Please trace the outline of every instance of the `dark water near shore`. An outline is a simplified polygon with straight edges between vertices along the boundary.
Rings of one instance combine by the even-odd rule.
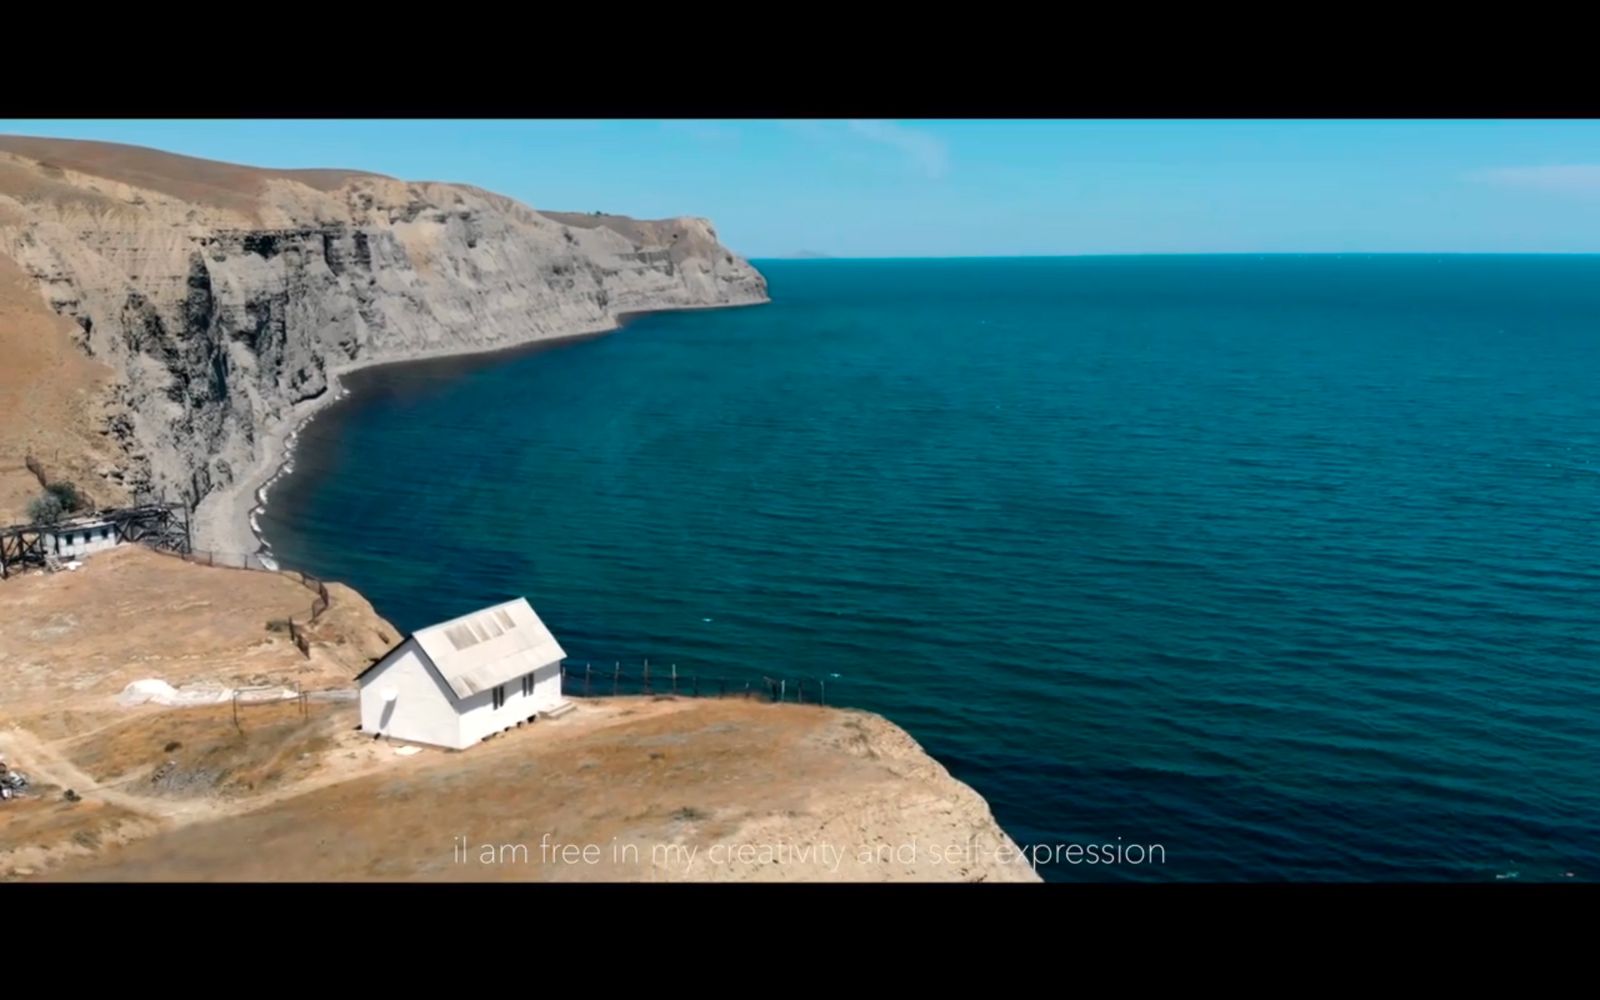
[[[302,435],[296,473],[276,485],[262,525],[282,560],[353,584],[406,630],[524,593],[577,661],[668,664],[709,677],[827,676],[835,699],[886,713],[989,801],[1002,824],[1022,844],[1162,844],[1165,865],[1048,865],[1049,879],[1459,880],[1600,878],[1600,523],[1600,258],[1419,256],[766,262],[772,306],[642,317],[617,334],[532,353],[385,368],[352,377],[353,397],[322,414]]]

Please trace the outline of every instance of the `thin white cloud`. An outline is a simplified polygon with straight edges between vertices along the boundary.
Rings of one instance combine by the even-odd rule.
[[[852,120],[847,123],[850,131],[856,135],[899,151],[913,168],[931,178],[942,178],[949,170],[948,149],[944,141],[932,133],[883,120]]]
[[[842,123],[807,119],[782,121],[782,127],[797,138],[828,151],[840,159],[859,161],[882,155],[883,150],[889,150],[905,169],[937,180],[949,172],[949,155],[946,143],[933,133],[883,120],[853,120]]]
[[[1468,175],[1469,179],[1479,182],[1567,195],[1588,196],[1600,196],[1600,164],[1566,164],[1560,165],[1500,167],[1476,171]]]

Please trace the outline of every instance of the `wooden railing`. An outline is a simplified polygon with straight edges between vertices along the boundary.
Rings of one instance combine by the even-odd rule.
[[[812,678],[754,678],[702,677],[696,672],[680,672],[675,664],[653,667],[646,661],[641,667],[624,669],[623,663],[602,664],[566,662],[562,666],[562,690],[565,695],[588,697],[634,695],[664,695],[702,697],[737,697],[779,702],[827,704],[827,680]]]

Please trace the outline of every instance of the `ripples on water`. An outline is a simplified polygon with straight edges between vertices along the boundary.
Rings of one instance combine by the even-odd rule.
[[[1164,867],[1051,865],[1054,879],[1531,879],[1599,876],[1600,645],[1595,607],[1600,395],[1592,391],[1600,326],[1600,257],[1216,258],[766,263],[772,306],[644,317],[619,334],[535,353],[383,369],[356,376],[353,395],[307,428],[294,474],[276,485],[262,525],[284,561],[352,582],[401,628],[414,628],[508,595],[527,594],[576,660],[670,663],[705,676],[828,675],[838,698],[890,715],[987,800],[1021,843],[1162,843]]]

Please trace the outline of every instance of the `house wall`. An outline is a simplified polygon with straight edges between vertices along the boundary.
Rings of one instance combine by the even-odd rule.
[[[58,532],[46,533],[43,539],[46,551],[54,553],[63,559],[77,558],[115,547],[118,543],[115,527],[108,524],[97,524],[88,526],[65,528]]]
[[[362,677],[360,681],[361,724],[363,732],[378,733],[401,740],[459,749],[476,740],[463,740],[461,719],[451,693],[425,662],[413,639],[390,653],[385,662]],[[391,688],[399,692],[391,709],[384,701],[383,691]]]
[[[532,695],[523,695],[520,678],[513,678],[504,685],[505,703],[500,709],[493,708],[493,690],[481,692],[458,702],[462,742],[469,745],[561,703],[560,663],[556,662],[534,671],[534,689]]]

